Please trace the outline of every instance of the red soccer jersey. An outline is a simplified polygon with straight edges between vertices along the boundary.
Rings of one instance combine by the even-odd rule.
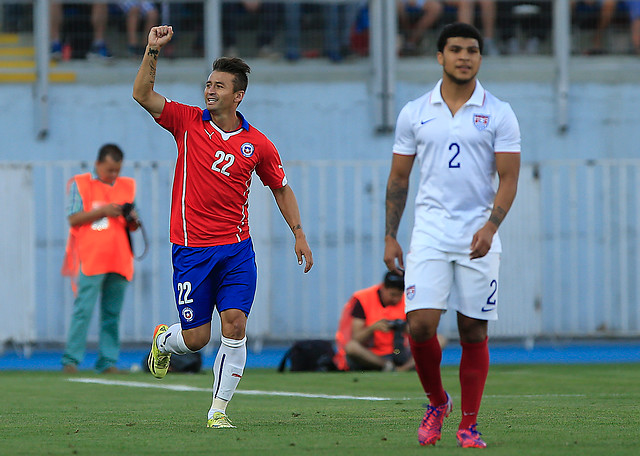
[[[196,247],[205,247],[236,243],[249,238],[248,213],[248,196],[254,169],[264,185],[274,189],[283,187],[287,181],[277,149],[265,135],[250,125],[238,111],[241,127],[233,132],[225,132],[215,125],[208,110],[167,100],[162,113],[156,122],[172,133],[176,141],[178,153],[173,184],[170,227],[170,241],[175,244]]]

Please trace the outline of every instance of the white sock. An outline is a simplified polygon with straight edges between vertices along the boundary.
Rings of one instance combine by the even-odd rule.
[[[213,398],[212,405],[208,414],[208,419],[212,418],[214,412],[218,411],[225,412],[227,404],[231,399],[242,377],[244,368],[246,363],[246,336],[241,340],[232,339],[221,337],[221,344],[216,357],[213,368],[214,379],[213,390]]]
[[[166,332],[157,339],[157,346],[161,353],[169,353],[178,354],[195,353],[187,347],[182,334],[182,329],[180,323],[176,323],[170,327]]]

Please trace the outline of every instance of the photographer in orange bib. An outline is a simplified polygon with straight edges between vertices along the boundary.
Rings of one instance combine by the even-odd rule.
[[[69,181],[67,214],[70,230],[62,273],[71,277],[75,296],[73,312],[62,362],[64,372],[75,373],[85,354],[87,335],[94,306],[100,295],[99,351],[95,369],[101,373],[116,373],[120,347],[119,332],[120,314],[127,285],[134,275],[133,254],[127,231],[136,230],[140,225],[134,206],[136,187],[134,179],[120,176],[124,155],[121,149],[115,144],[105,144],[100,148],[93,173],[78,174]]]

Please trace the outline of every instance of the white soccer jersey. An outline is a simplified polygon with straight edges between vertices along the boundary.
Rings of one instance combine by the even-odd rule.
[[[416,155],[420,168],[420,183],[415,202],[415,218],[411,245],[432,247],[442,251],[468,253],[473,236],[487,221],[491,212],[497,188],[495,153],[520,153],[520,133],[517,119],[509,104],[498,99],[485,90],[478,80],[471,98],[453,116],[441,95],[441,79],[432,91],[406,104],[398,115],[393,152],[402,155]],[[491,252],[500,252],[502,247],[497,232],[491,248]]]

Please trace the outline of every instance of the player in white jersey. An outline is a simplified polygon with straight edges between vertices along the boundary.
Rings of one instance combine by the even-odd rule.
[[[431,92],[406,104],[398,116],[391,168],[387,186],[386,205],[385,263],[391,271],[405,270],[406,312],[410,330],[410,341],[418,375],[430,403],[418,431],[420,445],[433,445],[440,439],[442,422],[452,409],[451,399],[443,388],[440,371],[442,353],[436,334],[442,311],[449,309],[456,310],[462,353],[460,371],[462,417],[457,433],[459,446],[483,448],[487,446],[476,429],[478,413],[489,366],[487,335],[488,320],[497,320],[498,278],[501,246],[497,231],[515,199],[520,165],[520,134],[517,119],[509,104],[499,100],[484,89],[476,78],[482,59],[483,40],[479,32],[468,24],[456,23],[445,26],[439,37],[437,59],[443,70],[442,78]],[[402,249],[395,238],[407,198],[410,173],[416,159],[420,169],[420,182],[415,204],[415,220],[405,269]]]

